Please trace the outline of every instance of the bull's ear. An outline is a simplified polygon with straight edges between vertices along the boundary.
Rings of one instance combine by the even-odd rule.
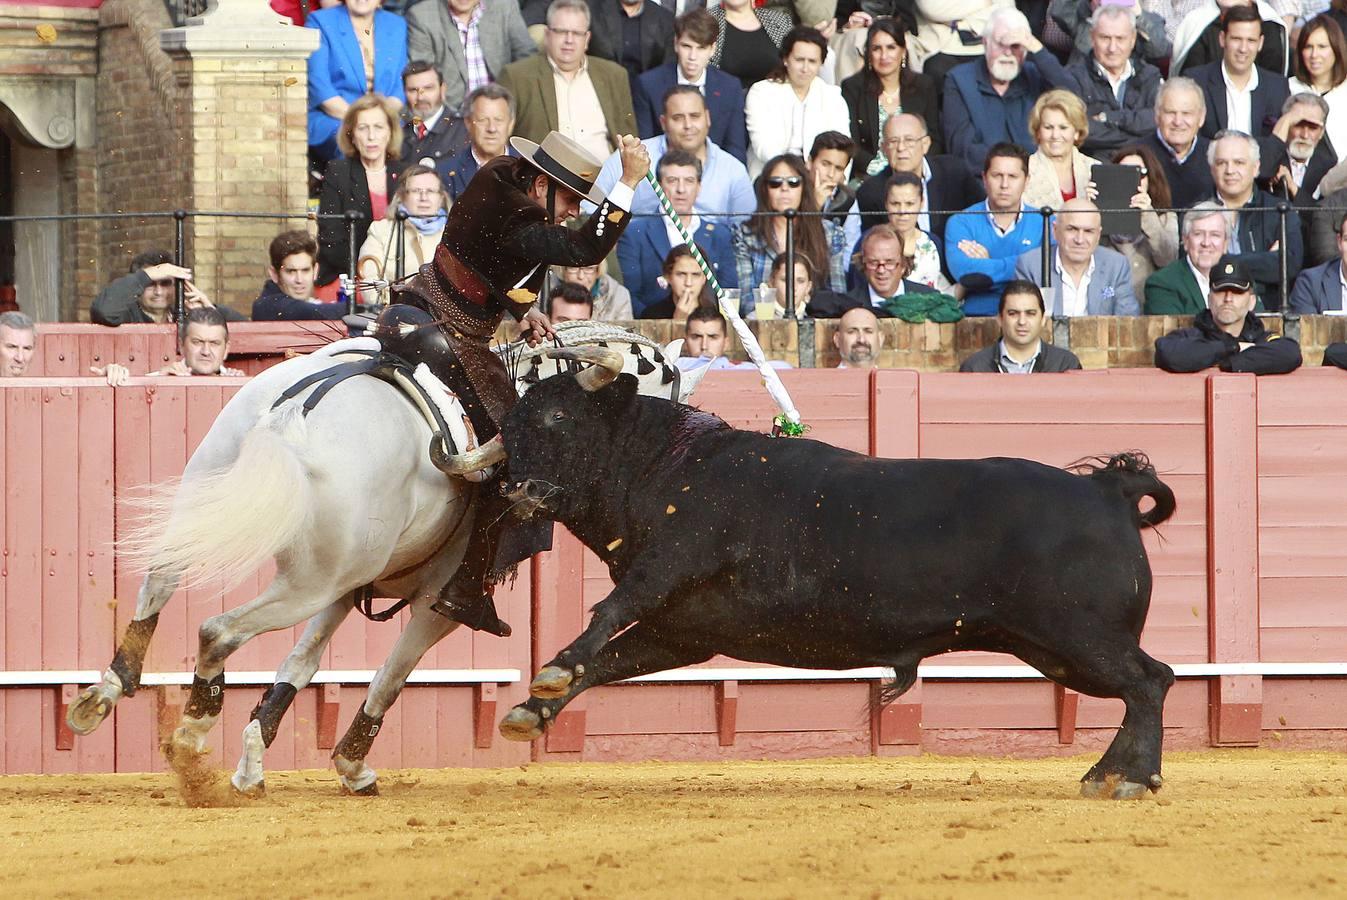
[[[599,395],[603,400],[606,409],[616,412],[623,412],[631,406],[638,392],[639,382],[635,376],[628,373],[622,373],[611,384],[602,389]]]

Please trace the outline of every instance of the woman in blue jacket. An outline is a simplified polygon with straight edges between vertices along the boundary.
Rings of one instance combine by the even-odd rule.
[[[308,142],[314,156],[325,162],[341,156],[337,143],[337,134],[347,107],[359,97],[372,92],[394,99],[401,105],[405,100],[401,74],[407,63],[407,26],[403,18],[379,8],[382,0],[345,0],[343,5],[315,10],[309,14],[304,26],[320,30],[320,45],[308,60]]]

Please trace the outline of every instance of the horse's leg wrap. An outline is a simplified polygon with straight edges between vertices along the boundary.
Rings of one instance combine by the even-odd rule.
[[[284,715],[291,705],[297,693],[295,686],[285,682],[279,682],[269,686],[251,714],[251,719],[259,721],[264,746],[269,748],[277,733],[279,725]]]
[[[159,614],[155,613],[143,619],[131,621],[108,669],[120,679],[123,695],[129,697],[134,695],[138,688],[144,660],[149,644],[156,627]]]
[[[224,701],[225,676],[222,672],[209,681],[195,675],[193,681],[189,698],[183,712],[184,716],[197,719],[217,717],[221,713]]]
[[[366,714],[362,707],[357,713],[344,736],[333,752],[333,758],[339,756],[352,761],[363,760],[367,755],[380,729],[383,717],[374,718]]]

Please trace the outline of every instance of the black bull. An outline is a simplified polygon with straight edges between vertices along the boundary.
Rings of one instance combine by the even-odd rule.
[[[1162,705],[1174,673],[1138,647],[1151,595],[1151,573],[1139,529],[1163,523],[1175,510],[1173,494],[1142,456],[1121,454],[1075,474],[1026,460],[879,460],[804,439],[782,440],[734,429],[708,413],[635,394],[635,380],[626,375],[591,394],[568,375],[550,378],[527,393],[505,421],[503,432],[518,509],[561,521],[607,564],[616,588],[594,607],[590,626],[536,676],[529,700],[513,709],[500,726],[505,737],[531,741],[582,689],[704,661],[717,654],[760,663],[826,669],[889,665],[897,674],[891,697],[912,685],[921,659],[955,649],[1012,653],[1063,686],[1089,695],[1121,698],[1127,707],[1122,725],[1102,759],[1083,777],[1085,794],[1132,797],[1161,785]],[[1153,498],[1154,508],[1140,512],[1141,497]]]

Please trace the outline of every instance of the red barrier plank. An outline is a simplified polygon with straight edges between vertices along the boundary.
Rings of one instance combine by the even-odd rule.
[[[1339,519],[1303,527],[1262,528],[1258,536],[1258,562],[1263,578],[1293,577],[1302,576],[1347,578],[1347,527]]]
[[[8,669],[28,670],[42,668],[42,611],[44,574],[42,546],[43,528],[43,387],[26,385],[3,392],[7,403],[6,424],[6,524],[4,570],[7,589],[4,666]],[[42,771],[42,745],[43,723],[40,689],[9,689],[5,709],[4,771],[33,773]]]
[[[1335,426],[1301,426],[1297,427],[1265,427],[1259,429],[1258,440],[1259,477],[1298,475],[1311,471],[1339,472],[1347,470],[1347,441],[1342,440],[1342,428]]]
[[[1275,477],[1259,477],[1258,482],[1259,528],[1304,526],[1313,527],[1340,519],[1342,511],[1347,508],[1347,471],[1311,471],[1307,469],[1304,474]]]
[[[1181,378],[1147,369],[1125,372],[1082,372],[1054,378],[1005,379],[996,374],[928,373],[921,374],[921,420],[923,424],[1005,423],[1020,424],[1060,424],[1064,417],[1081,424],[1134,426],[1141,424],[1201,425],[1205,419],[1203,377]]]
[[[40,330],[38,337],[39,347],[34,360],[35,366],[29,370],[29,376],[60,377],[73,377],[87,374],[87,369],[80,369],[80,338],[72,334],[57,332],[49,332],[45,327]]]
[[[870,455],[882,458],[916,458],[921,455],[919,420],[920,381],[917,372],[880,370],[875,372],[872,383]]]
[[[1347,425],[1347,408],[1339,401],[1347,384],[1347,378],[1340,369],[1329,367],[1316,369],[1312,368],[1299,370],[1293,379],[1277,378],[1261,380],[1258,385],[1259,408],[1258,415],[1259,426]]]
[[[870,373],[865,370],[797,370],[781,370],[781,378],[803,419],[810,427],[809,437],[862,453],[868,452],[870,443],[869,427]],[[768,433],[778,409],[762,387],[760,374],[752,371],[723,371],[708,372],[693,398],[694,405],[720,416],[735,427]]]
[[[1086,425],[1070,424],[967,424],[923,424],[920,437],[923,456],[934,458],[979,458],[995,456],[1024,457],[1056,466],[1065,466],[1084,457],[1130,449],[1142,449],[1159,469],[1184,474],[1199,474],[1205,471],[1206,440],[1202,428],[1185,425],[1162,425],[1132,426],[1117,424]]]

